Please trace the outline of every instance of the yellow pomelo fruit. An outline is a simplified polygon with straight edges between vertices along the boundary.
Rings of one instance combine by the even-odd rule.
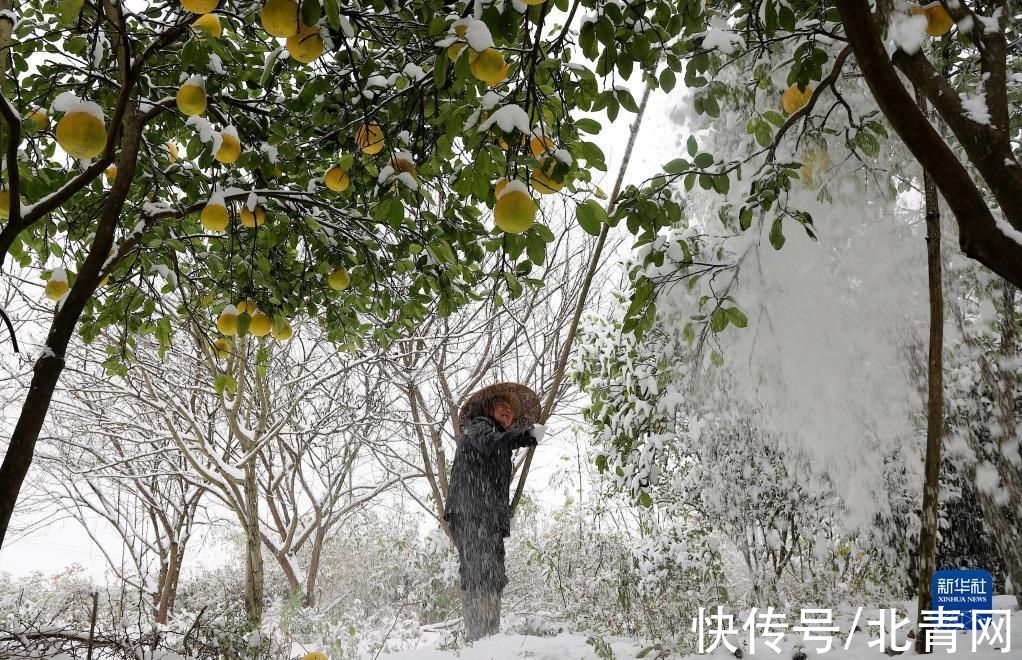
[[[299,4],[293,0],[267,0],[263,8],[260,16],[263,27],[271,36],[282,38],[292,37],[299,29]]]
[[[212,11],[215,10],[219,3],[219,0],[182,0],[181,4],[187,11],[198,14],[207,14]]]
[[[277,340],[285,340],[290,339],[293,335],[293,331],[291,326],[287,319],[279,322],[274,321],[271,328],[271,336]]]
[[[236,336],[238,328],[237,321],[237,315],[225,312],[220,314],[217,320],[217,327],[220,333],[229,336]]]
[[[215,354],[217,358],[222,359],[227,357],[232,347],[231,342],[224,338],[218,338],[214,343]]]
[[[229,218],[227,208],[221,204],[212,203],[205,205],[200,214],[200,224],[209,231],[218,232],[225,230],[228,224]]]
[[[548,159],[540,166],[533,168],[530,179],[533,188],[540,194],[551,194],[560,191],[563,187],[563,183],[556,181],[553,177],[553,173],[557,165],[557,161],[552,158]]]
[[[177,106],[182,113],[187,116],[192,116],[201,115],[206,111],[208,100],[205,90],[196,85],[188,84],[184,84],[179,89],[176,96],[176,100]]]
[[[219,16],[215,14],[205,14],[196,19],[192,24],[192,29],[201,36],[207,33],[214,38],[218,38],[222,36],[222,28]]]
[[[490,83],[495,80],[498,82],[503,79],[502,72],[506,75],[506,64],[500,51],[495,48],[489,48],[479,53],[473,53],[470,55],[469,66],[472,75],[477,79],[484,82]]]
[[[539,157],[548,151],[555,149],[556,145],[549,137],[543,136],[533,136],[529,142],[530,151],[534,157]]]
[[[391,160],[390,164],[396,174],[401,173],[410,173],[414,179],[418,180],[417,171],[415,164],[407,159],[394,157]]]
[[[257,310],[252,316],[249,328],[249,332],[256,337],[262,337],[270,333],[271,327],[271,321],[267,314]]]
[[[229,134],[221,134],[222,142],[220,147],[214,156],[216,161],[226,164],[231,164],[237,161],[241,152],[241,145],[239,139],[233,135]]]
[[[111,165],[106,169],[105,174],[107,178],[111,181],[115,179],[117,175],[118,169],[116,165]]]
[[[793,114],[805,105],[812,96],[813,89],[810,85],[800,91],[796,85],[792,85],[782,94],[782,107],[787,114]]]
[[[511,190],[501,195],[497,201],[494,210],[495,225],[505,232],[516,234],[523,233],[534,224],[537,208],[535,201],[526,193],[520,190]]]
[[[254,212],[250,210],[245,205],[240,212],[240,220],[243,226],[250,228],[264,225],[266,220],[266,215],[265,211],[261,206],[257,206]]]
[[[97,117],[87,112],[75,111],[64,115],[57,125],[56,130],[56,138],[58,143],[64,151],[75,158],[84,159],[94,158],[102,153],[106,145],[107,133],[104,123]]]
[[[369,154],[375,154],[380,152],[384,146],[384,135],[383,130],[378,124],[367,124],[359,127],[355,136],[356,146],[363,152]]]
[[[502,83],[507,77],[511,64],[506,62],[500,71],[491,79],[485,81],[490,88],[494,87]]]
[[[345,267],[339,267],[328,274],[328,283],[331,288],[338,291],[346,289],[350,284],[350,276]]]
[[[349,187],[350,179],[347,172],[337,166],[332,166],[327,172],[324,177],[324,183],[329,189],[335,192],[343,192]]]
[[[467,44],[459,42],[453,44],[448,47],[447,52],[447,56],[450,61],[455,61],[465,48]]]
[[[912,15],[917,15],[921,14],[925,15],[927,22],[926,31],[929,36],[936,37],[942,36],[948,33],[955,23],[944,7],[937,1],[921,7],[913,5],[909,8]]]
[[[56,302],[60,300],[69,290],[69,284],[63,280],[49,280],[46,285],[44,291],[45,296],[51,301]]]
[[[255,314],[258,309],[256,302],[252,300],[246,300],[238,303],[236,307],[239,315],[243,313],[248,313],[250,316]]]
[[[508,181],[502,178],[495,182],[494,189],[495,197],[499,198],[502,192],[507,185]]]
[[[286,44],[289,52],[294,59],[302,63],[311,63],[323,54],[324,48],[324,43],[318,27],[303,25],[295,34],[287,38]]]
[[[179,153],[177,145],[172,142],[167,142],[165,146],[168,156],[169,162],[173,163],[177,161],[179,157]]]
[[[460,38],[464,38],[467,31],[467,24],[461,24],[454,27],[456,35]]]
[[[49,119],[45,111],[41,109],[36,109],[27,115],[24,120],[23,125],[25,133],[29,135],[45,130],[49,127]]]

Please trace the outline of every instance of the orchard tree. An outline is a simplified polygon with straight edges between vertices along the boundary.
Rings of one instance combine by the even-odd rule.
[[[173,611],[184,560],[195,530],[206,489],[197,483],[182,455],[173,447],[167,434],[154,433],[160,425],[127,404],[119,387],[110,384],[95,364],[88,372],[79,372],[66,379],[51,422],[55,434],[41,438],[42,447],[36,454],[45,475],[22,495],[26,507],[51,513],[39,525],[51,523],[54,507],[80,524],[107,562],[108,567],[121,583],[150,598],[153,621],[166,625]],[[100,531],[113,531],[118,542],[111,548]]]
[[[1,82],[5,189],[0,193],[0,265],[14,287],[29,288],[42,277],[45,296],[56,304],[0,470],[0,543],[6,530],[75,331],[91,342],[110,326],[122,335],[106,366],[123,374],[138,335],[150,334],[169,347],[175,326],[159,299],[174,291],[173,315],[191,318],[212,346],[222,335],[290,336],[292,319],[314,317],[338,345],[355,349],[369,342],[386,344],[433,311],[442,315],[491,290],[520,295],[514,283],[543,252],[551,234],[537,218],[537,195],[558,193],[583,198],[590,194],[590,168],[603,168],[603,153],[581,133],[600,130],[596,120],[572,121],[572,110],[606,111],[611,118],[636,104],[627,90],[597,80],[613,70],[599,65],[596,74],[578,62],[571,26],[582,3],[559,0],[525,3],[372,0],[358,5],[329,0],[246,2],[230,0],[169,0],[147,4],[113,0],[65,0],[30,4],[0,14]],[[621,17],[635,52],[616,61],[623,76],[642,69],[649,83],[668,40],[682,31],[663,1]],[[495,239],[508,256],[493,269],[481,268],[486,243]],[[496,229],[484,215],[491,208]]]
[[[818,189],[839,170],[880,180],[890,175],[892,190],[907,191],[913,175],[903,167],[884,173],[870,163],[892,147],[889,126],[931,177],[956,219],[962,252],[1018,286],[1022,278],[1022,212],[1014,201],[1022,194],[1017,135],[1022,122],[1017,103],[1022,60],[1009,45],[1018,40],[1018,19],[1004,2],[932,2],[924,6],[902,1],[878,0],[875,13],[866,0],[815,3],[765,0],[755,3],[733,2],[683,3],[684,38],[673,43],[659,82],[673,85],[676,60],[681,59],[695,116],[717,129],[747,132],[747,139],[727,142],[727,150],[712,150],[692,135],[686,142],[687,151],[666,163],[663,172],[639,187],[628,187],[610,223],[625,222],[640,244],[652,243],[660,229],[680,220],[679,192],[698,188],[722,195],[721,217],[733,232],[764,231],[779,250],[793,226],[814,235],[812,214],[791,199],[797,181]],[[596,54],[599,44],[617,41],[620,10],[607,7],[579,31],[583,53]],[[652,287],[636,289],[636,312],[647,311]],[[913,85],[933,110],[939,125],[934,126],[909,89]],[[642,324],[638,317],[628,329]]]
[[[429,484],[431,501],[423,506],[449,534],[445,513],[449,491],[448,475],[451,445],[462,442],[456,416],[470,393],[495,380],[532,384],[541,395],[556,389],[554,402],[562,408],[570,404],[575,393],[559,377],[559,357],[573,338],[569,333],[570,318],[586,293],[585,273],[576,266],[593,258],[593,240],[575,227],[573,217],[565,223],[552,223],[556,238],[551,247],[549,261],[539,252],[530,275],[543,281],[543,289],[527,288],[517,300],[505,300],[499,295],[468,305],[450,317],[429,319],[393,346],[386,366],[387,378],[401,394],[403,434],[415,444],[415,454]],[[526,453],[518,453],[514,473],[519,474]],[[503,259],[505,255],[494,252],[490,259]]]

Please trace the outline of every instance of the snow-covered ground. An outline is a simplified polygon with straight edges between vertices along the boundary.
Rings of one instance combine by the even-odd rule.
[[[533,660],[566,660],[571,659],[598,660],[601,656],[597,654],[593,645],[588,644],[584,635],[563,633],[552,637],[545,637],[516,634],[499,634],[455,650],[440,650],[429,647],[380,656],[387,660],[445,660],[449,659],[470,660],[494,660],[504,658],[529,658]],[[624,638],[611,638],[606,640],[615,655],[603,657],[636,658],[643,647],[632,640]],[[657,657],[654,653],[648,657]]]
[[[546,635],[542,625],[512,616],[504,620],[501,634],[455,648],[437,648],[447,640],[447,635],[424,635],[420,647],[379,656],[387,660],[496,660],[518,658],[528,658],[532,660],[597,660],[666,657],[649,644],[626,638],[612,637],[597,640],[587,635],[564,632]],[[798,647],[804,647],[807,660],[820,656],[830,660],[873,660],[888,656],[879,645],[869,646],[876,638],[876,630],[861,624],[847,644],[845,634],[850,627],[856,612],[844,612],[837,622],[843,634],[834,640],[832,650],[822,653],[816,653],[817,642],[803,642],[801,634],[789,633],[779,644],[780,654],[764,646],[762,637],[757,639],[757,647],[752,653],[746,646],[741,656],[753,655],[790,660]],[[973,660],[1014,660],[1022,657],[1022,611],[1014,610],[1016,600],[1010,596],[997,596],[994,602],[994,609],[1013,610],[1008,621],[1010,645],[985,644],[972,651],[972,632],[962,631],[956,634],[956,648],[954,653],[936,647],[932,657],[958,657]],[[712,653],[684,656],[690,660],[709,657],[725,660],[736,657],[720,645]],[[860,615],[862,621],[877,618],[878,611],[863,610]],[[523,634],[517,631],[533,627],[540,634]],[[898,633],[899,644],[904,644],[907,627]],[[913,606],[908,602],[898,604],[911,611]],[[911,647],[903,656],[918,655]]]

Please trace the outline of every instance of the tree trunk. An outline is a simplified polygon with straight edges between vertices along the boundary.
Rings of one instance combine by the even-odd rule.
[[[169,563],[165,570],[161,570],[161,579],[159,583],[158,599],[156,605],[155,619],[157,624],[167,624],[173,604],[180,575],[181,562],[184,552],[184,547],[177,542],[171,542],[169,549]]]
[[[126,121],[118,165],[119,175],[115,180],[103,206],[90,253],[83,264],[74,285],[66,295],[52,322],[42,354],[35,363],[32,380],[19,417],[12,434],[0,471],[0,549],[4,540],[22,484],[32,462],[35,445],[47,414],[54,390],[64,367],[64,358],[67,348],[84,308],[98,286],[103,265],[114,244],[114,235],[124,203],[129,193],[137,161],[141,128],[133,121]]]
[[[251,460],[245,464],[244,471],[245,481],[244,485],[246,510],[243,519],[245,530],[246,564],[245,591],[246,609],[250,624],[254,630],[260,625],[263,611],[264,571],[261,551],[262,545],[259,526],[259,497],[255,461]]]
[[[323,528],[321,526],[317,531],[313,541],[311,552],[310,562],[307,574],[305,592],[305,606],[310,608],[315,606],[316,600],[315,594],[318,572],[320,565],[323,546],[325,541]]]
[[[919,564],[917,612],[917,622],[922,622],[922,612],[931,608],[931,581],[936,568],[936,546],[939,518],[938,514],[943,425],[943,339],[944,309],[942,285],[941,236],[939,205],[935,184],[924,169],[925,208],[929,296],[929,328],[927,420],[927,434],[922,512],[918,554]],[[916,653],[925,653],[925,634],[916,634]],[[926,102],[917,93],[917,102],[925,113]]]

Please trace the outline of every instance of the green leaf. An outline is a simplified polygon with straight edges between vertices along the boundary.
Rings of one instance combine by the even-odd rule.
[[[773,38],[778,27],[778,22],[777,9],[774,0],[767,0],[765,4],[764,19],[764,28],[765,33],[768,38]]]
[[[712,155],[704,152],[696,155],[694,159],[694,163],[697,168],[704,169],[709,167],[713,165],[714,160]]]
[[[60,23],[67,26],[72,26],[77,24],[79,16],[84,4],[84,0],[60,0],[59,9]]]
[[[785,120],[784,116],[778,112],[773,110],[769,110],[763,113],[763,115],[769,122],[773,124],[779,128],[784,125]]]
[[[441,239],[438,239],[426,246],[427,252],[432,256],[434,260],[440,263],[450,263],[452,264],[456,262],[456,257],[449,243]]]
[[[666,68],[661,72],[659,81],[660,83],[660,87],[666,92],[670,92],[676,85],[676,75],[670,68]]]
[[[320,0],[303,0],[301,7],[302,22],[305,25],[313,26],[317,24],[321,16],[321,9]]]
[[[616,91],[616,96],[622,107],[631,112],[636,113],[638,112],[638,106],[632,94],[627,90],[622,89]]]
[[[771,244],[776,250],[780,250],[783,246],[785,242],[785,238],[783,234],[782,223],[782,219],[779,215],[773,222],[769,235],[769,239]]]
[[[682,337],[691,348],[695,340],[695,335],[694,328],[692,323],[688,323],[683,327]]]
[[[714,118],[718,117],[720,113],[718,101],[714,95],[708,94],[703,100],[703,109],[706,114]]]
[[[449,59],[445,56],[439,56],[435,58],[433,74],[435,84],[438,89],[443,89],[445,86],[447,73],[449,64]]]
[[[606,46],[609,46],[614,43],[614,27],[612,23],[605,14],[597,20],[595,26],[596,36],[598,40]]]
[[[730,319],[726,311],[722,308],[718,308],[711,314],[710,321],[710,328],[712,332],[716,334],[722,332],[728,324]]]
[[[576,215],[580,225],[587,233],[594,236],[598,236],[601,231],[601,225],[608,220],[606,212],[600,204],[594,200],[590,199],[576,207]]]
[[[747,207],[742,207],[739,213],[739,223],[740,227],[743,231],[748,230],[751,225],[752,217],[752,212],[751,208]]]
[[[237,382],[230,376],[226,374],[219,374],[214,381],[214,388],[218,395],[223,395],[225,391],[234,394],[237,392]]]
[[[689,162],[683,158],[676,158],[669,162],[664,167],[664,171],[669,174],[680,174],[689,169]]]
[[[574,125],[577,130],[584,133],[593,134],[598,134],[601,130],[601,126],[599,122],[593,119],[587,118],[582,118],[574,121]]]
[[[341,26],[339,6],[339,0],[323,0],[323,5],[327,18],[329,24],[333,30],[340,30]]]
[[[687,150],[690,157],[696,157],[698,150],[698,145],[696,140],[694,136],[690,135],[687,141]]]
[[[739,328],[743,328],[747,327],[748,323],[747,317],[741,310],[736,307],[731,307],[726,310],[729,320],[731,324]]]

